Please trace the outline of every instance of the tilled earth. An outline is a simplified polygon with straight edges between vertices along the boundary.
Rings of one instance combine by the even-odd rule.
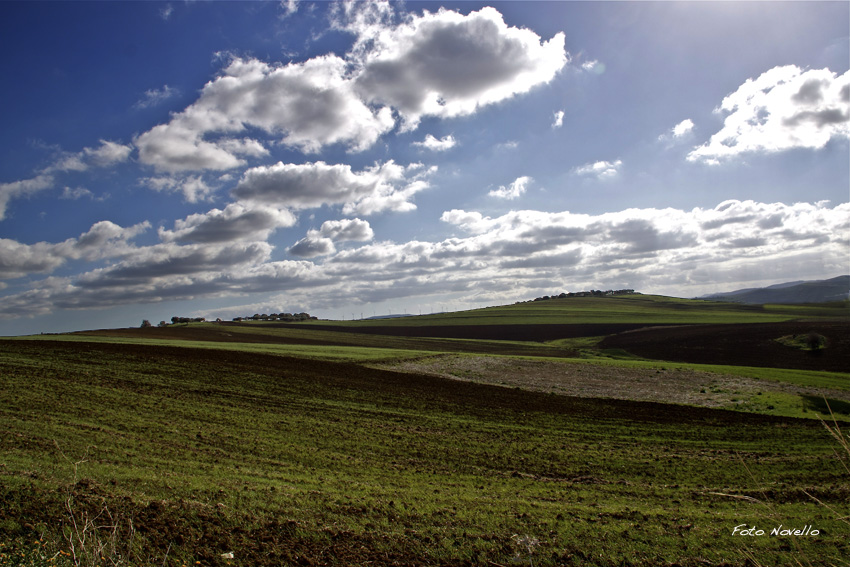
[[[623,367],[585,363],[569,363],[476,356],[444,355],[375,366],[399,371],[430,375],[453,379],[578,397],[599,398],[692,405],[713,408],[734,406],[736,400],[748,394],[773,391],[840,400],[850,402],[850,391],[803,387],[795,385],[679,368],[674,364],[653,369]]]
[[[794,322],[743,324],[722,324],[651,327],[615,334],[604,339],[598,347],[620,349],[645,358],[672,361],[723,365],[750,366],[845,372],[850,371],[850,322]],[[811,332],[819,334],[826,338],[826,347],[816,352],[786,346],[775,340],[785,336],[806,335]]]

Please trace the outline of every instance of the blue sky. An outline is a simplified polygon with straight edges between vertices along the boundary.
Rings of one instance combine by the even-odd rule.
[[[143,318],[156,322],[178,315],[228,318],[244,314],[301,311],[328,318],[426,312],[508,303],[563,291],[621,288],[686,297],[784,281],[827,278],[850,272],[850,4],[843,2],[472,2],[340,3],[300,2],[7,2],[0,4],[0,42],[7,56],[0,63],[4,126],[0,132],[0,335],[137,325]]]

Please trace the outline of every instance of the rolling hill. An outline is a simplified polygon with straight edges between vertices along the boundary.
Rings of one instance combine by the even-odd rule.
[[[850,274],[825,280],[786,282],[762,288],[751,288],[703,296],[699,299],[735,302],[749,304],[797,304],[830,302],[847,300],[850,293]]]

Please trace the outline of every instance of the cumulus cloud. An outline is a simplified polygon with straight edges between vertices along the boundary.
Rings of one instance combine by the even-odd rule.
[[[435,13],[424,12],[422,16],[412,16],[405,22],[395,27],[384,27],[377,33],[375,25],[359,27],[360,33],[369,36],[368,48],[359,53],[360,70],[355,80],[359,93],[369,102],[393,106],[402,117],[404,129],[414,129],[423,116],[451,117],[471,114],[480,107],[504,100],[552,80],[568,61],[563,32],[546,41],[530,30],[506,26],[501,14],[493,8],[487,7],[465,16],[457,12],[441,9]]]
[[[498,189],[489,191],[490,196],[502,199],[510,200],[517,199],[526,192],[528,185],[534,180],[528,176],[521,176],[514,181],[507,187],[501,185]]]
[[[295,226],[297,218],[288,211],[265,206],[248,207],[239,203],[231,203],[224,210],[213,209],[206,213],[190,215],[185,219],[175,221],[173,230],[159,229],[159,236],[163,242],[173,242],[218,243],[250,240],[257,241],[265,241],[278,228]]]
[[[327,145],[340,143],[357,152],[372,146],[379,136],[393,127],[394,123],[390,109],[385,107],[374,110],[362,102],[355,94],[350,80],[346,78],[347,62],[333,54],[286,65],[271,65],[255,59],[234,58],[219,76],[205,85],[198,100],[183,111],[174,115],[169,123],[156,126],[135,139],[141,161],[163,171],[174,172],[209,169],[225,170],[245,165],[244,156],[264,155],[266,151],[259,141],[243,138],[240,143],[234,143],[232,135],[242,133],[248,128],[256,128],[280,138],[280,142],[307,152],[317,152]],[[230,136],[211,140],[211,134]]]
[[[50,278],[34,283],[29,291],[4,296],[0,316],[11,317],[54,310],[86,308],[132,302],[150,302],[286,290],[289,297],[309,298],[311,305],[332,305],[344,296],[347,304],[385,300],[394,297],[454,293],[517,300],[542,291],[566,291],[600,286],[692,290],[695,296],[720,283],[764,279],[829,277],[846,269],[846,252],[850,239],[850,202],[831,207],[825,202],[792,204],[727,201],[713,208],[688,210],[645,208],[593,215],[567,212],[514,211],[492,218],[475,211],[448,210],[441,219],[460,233],[440,241],[376,242],[335,251],[334,242],[370,237],[371,227],[359,219],[331,221],[309,232],[301,251],[304,256],[324,255],[321,265],[310,261],[269,262],[271,247],[266,242],[196,243],[181,245],[176,241],[135,249],[115,263],[73,278]],[[85,247],[93,251],[98,239],[93,235]]]
[[[445,151],[456,146],[457,143],[455,139],[452,135],[448,135],[440,139],[435,138],[432,134],[428,134],[422,142],[414,142],[413,145],[433,151]]]
[[[316,235],[312,235],[308,233],[308,235],[294,244],[288,251],[291,255],[306,258],[328,255],[336,251],[333,241],[329,238],[323,237]]]
[[[850,209],[850,203],[830,208],[824,203],[787,205],[780,203],[767,204],[748,201],[727,201],[712,209],[677,210],[635,209],[599,215],[518,211],[495,218],[485,217],[479,213],[455,210],[444,213],[442,220],[468,232],[471,236],[451,238],[438,244],[431,252],[431,257],[464,261],[467,266],[482,262],[492,270],[497,263],[500,267],[544,266],[547,258],[581,259],[566,270],[558,263],[548,264],[553,277],[582,278],[592,274],[610,282],[619,273],[630,273],[632,279],[662,285],[665,277],[675,278],[679,284],[686,285],[691,278],[696,284],[708,273],[728,274],[730,280],[759,262],[776,269],[787,265],[787,257],[804,258],[808,267],[819,265],[817,276],[846,269],[846,245],[850,240],[850,223],[844,217]],[[494,272],[493,277],[531,278],[532,273]]]
[[[676,142],[686,138],[690,137],[693,132],[695,125],[691,119],[685,119],[674,126],[668,131],[658,137],[659,141],[666,142]]]
[[[691,132],[694,127],[694,122],[690,119],[685,119],[672,128],[671,132],[674,138],[680,138],[685,136]]]
[[[832,139],[850,138],[850,71],[840,76],[828,69],[803,70],[793,65],[772,68],[754,80],[750,78],[733,93],[724,98],[716,113],[726,115],[722,129],[711,137],[709,141],[693,150],[688,156],[688,160],[716,164],[723,160],[749,153],[772,153],[798,148],[821,149]]]
[[[0,308],[0,318],[29,317],[53,312],[57,309],[97,309],[132,303],[156,303],[164,301],[236,295],[293,289],[314,290],[331,283],[312,263],[300,261],[267,262],[270,246],[264,243],[240,243],[226,246],[192,246],[160,245],[150,248],[132,262],[122,262],[109,268],[90,271],[77,277],[47,278],[28,291],[6,296]]]
[[[364,151],[397,125],[394,112],[402,118],[404,129],[414,129],[423,116],[451,117],[470,114],[482,107],[526,92],[539,85],[548,83],[568,62],[563,32],[544,42],[531,30],[508,27],[498,11],[489,7],[465,16],[450,10],[406,16],[401,24],[394,25],[395,13],[390,3],[344,3],[334,8],[336,26],[356,34],[354,47],[343,57],[330,54],[284,65],[267,63],[253,58],[235,57],[202,89],[199,99],[169,120],[134,138],[140,161],[166,173],[208,170],[227,170],[247,165],[246,158],[266,154],[266,149],[256,138],[234,143],[234,136],[255,128],[302,152],[315,153],[332,144],[342,144],[351,151]],[[171,93],[165,90],[148,92],[139,105],[152,105]],[[439,144],[424,142],[429,149],[447,149],[449,142],[444,138]],[[297,9],[294,1],[283,8],[287,14]]]
[[[10,200],[24,196],[28,196],[52,187],[54,183],[54,176],[46,174],[41,174],[33,178],[6,183],[0,183],[0,220],[5,218],[6,209]]]
[[[171,277],[181,278],[204,272],[229,272],[240,267],[260,264],[269,259],[272,246],[265,242],[235,242],[219,244],[194,244],[180,245],[176,243],[164,243],[136,249],[133,255],[112,266],[84,274],[77,279],[79,285],[92,288],[99,287],[111,287],[119,285],[153,284],[155,279]]]
[[[578,167],[573,170],[574,174],[585,176],[592,176],[601,179],[606,179],[614,177],[618,174],[622,165],[622,160],[617,160],[613,162],[605,161],[598,161],[593,163],[589,163]]]
[[[328,221],[324,222],[319,231],[319,235],[329,238],[334,242],[351,241],[366,241],[370,240],[374,237],[374,233],[370,225],[367,221],[359,219],[342,219],[344,220]]]
[[[330,254],[336,251],[334,243],[348,241],[369,241],[375,236],[368,222],[360,219],[344,219],[342,220],[324,222],[319,230],[312,229],[308,231],[306,237],[300,240],[288,250],[290,254],[301,257],[313,257]]]
[[[260,166],[246,171],[232,193],[234,197],[242,201],[269,205],[281,208],[300,209],[342,204],[344,213],[369,215],[387,210],[406,211],[416,209],[411,200],[415,194],[429,186],[426,179],[436,168],[420,171],[421,163],[402,167],[391,160],[356,173],[348,164],[331,165],[320,161],[306,164],[285,164],[281,162],[270,166]]]
[[[212,200],[213,193],[215,192],[215,188],[210,186],[201,176],[188,176],[184,177],[168,176],[158,176],[160,177],[142,178],[139,183],[158,192],[166,192],[181,193],[186,202],[193,203]]]
[[[151,227],[145,222],[125,228],[109,221],[100,221],[78,237],[69,239],[59,243],[38,242],[33,244],[25,244],[9,239],[0,239],[0,279],[12,279],[40,273],[50,273],[70,260],[81,259],[91,261],[107,258],[123,257],[135,248],[128,242]]]

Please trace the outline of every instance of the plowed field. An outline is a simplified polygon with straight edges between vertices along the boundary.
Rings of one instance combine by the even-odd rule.
[[[846,372],[850,371],[850,322],[818,322],[814,323],[784,322],[782,323],[674,326],[645,328],[609,336],[600,343],[600,348],[617,348],[645,358],[671,361],[721,365],[750,366]],[[812,331],[826,337],[826,348],[813,352],[787,346],[775,340],[784,336],[805,335]]]

